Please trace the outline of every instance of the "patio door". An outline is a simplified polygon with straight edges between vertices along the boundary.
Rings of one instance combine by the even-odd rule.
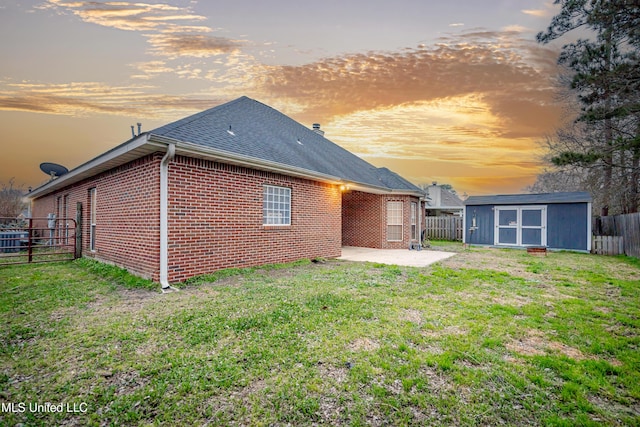
[[[546,246],[547,241],[546,228],[546,206],[497,206],[495,209],[495,226],[494,245],[522,246]]]

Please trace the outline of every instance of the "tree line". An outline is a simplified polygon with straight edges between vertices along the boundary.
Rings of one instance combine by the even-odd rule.
[[[566,37],[578,38],[562,47],[558,62],[568,72],[559,79],[575,107],[575,120],[570,121],[546,141],[547,153],[545,159],[550,166],[528,190],[536,192],[571,190],[586,190],[590,192],[601,215],[638,212],[640,205],[640,0],[557,0],[553,3],[561,6],[560,12],[553,17],[547,30],[537,34],[537,41],[544,44]]]

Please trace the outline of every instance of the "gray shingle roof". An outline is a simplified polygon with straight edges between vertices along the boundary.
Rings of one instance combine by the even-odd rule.
[[[449,207],[458,207],[461,209],[463,206],[463,201],[455,194],[446,189],[442,189],[441,194],[441,205]]]
[[[379,169],[308,128],[270,107],[247,97],[242,97],[235,100],[168,124],[151,131],[152,135],[162,136],[210,148],[303,169],[339,178],[351,182],[396,190],[421,191],[417,186],[385,168]]]
[[[592,198],[588,192],[558,192],[554,193],[526,194],[502,195],[480,196],[474,196],[470,197],[465,201],[465,205],[506,205],[529,204],[541,204],[564,203],[577,203],[592,202]]]

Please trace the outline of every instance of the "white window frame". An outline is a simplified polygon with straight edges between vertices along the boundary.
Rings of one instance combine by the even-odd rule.
[[[411,202],[411,239],[416,241],[419,240],[418,231],[417,217],[418,215],[418,203],[414,202]]]
[[[404,203],[401,201],[387,201],[386,208],[387,241],[392,242],[399,242],[403,241],[403,237],[404,233],[403,227]],[[390,231],[390,227],[397,227],[400,226],[400,239],[394,239],[390,238],[392,233]]]
[[[499,246],[547,246],[547,205],[513,205],[511,206],[494,206],[494,222],[495,226],[494,241],[494,245]],[[541,211],[541,226],[524,226],[522,223],[522,211],[534,211],[532,210]],[[541,245],[523,244],[522,239],[522,231],[528,229],[541,229]],[[516,210],[516,224],[500,225],[499,220],[500,211],[506,211],[509,210]],[[508,243],[500,242],[500,229],[512,229],[516,230],[516,243]]]
[[[263,185],[263,226],[291,226],[291,189],[287,187],[276,186],[272,185]]]
[[[89,235],[89,241],[90,251],[95,252],[96,250],[96,239],[97,217],[97,192],[95,187],[90,189],[89,190],[89,220],[90,224]]]

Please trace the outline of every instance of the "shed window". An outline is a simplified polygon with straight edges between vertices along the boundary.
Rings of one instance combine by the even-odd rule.
[[[263,225],[291,225],[291,189],[289,188],[266,185],[264,186],[263,201]]]
[[[387,204],[387,241],[403,241],[403,202],[389,201]]]

